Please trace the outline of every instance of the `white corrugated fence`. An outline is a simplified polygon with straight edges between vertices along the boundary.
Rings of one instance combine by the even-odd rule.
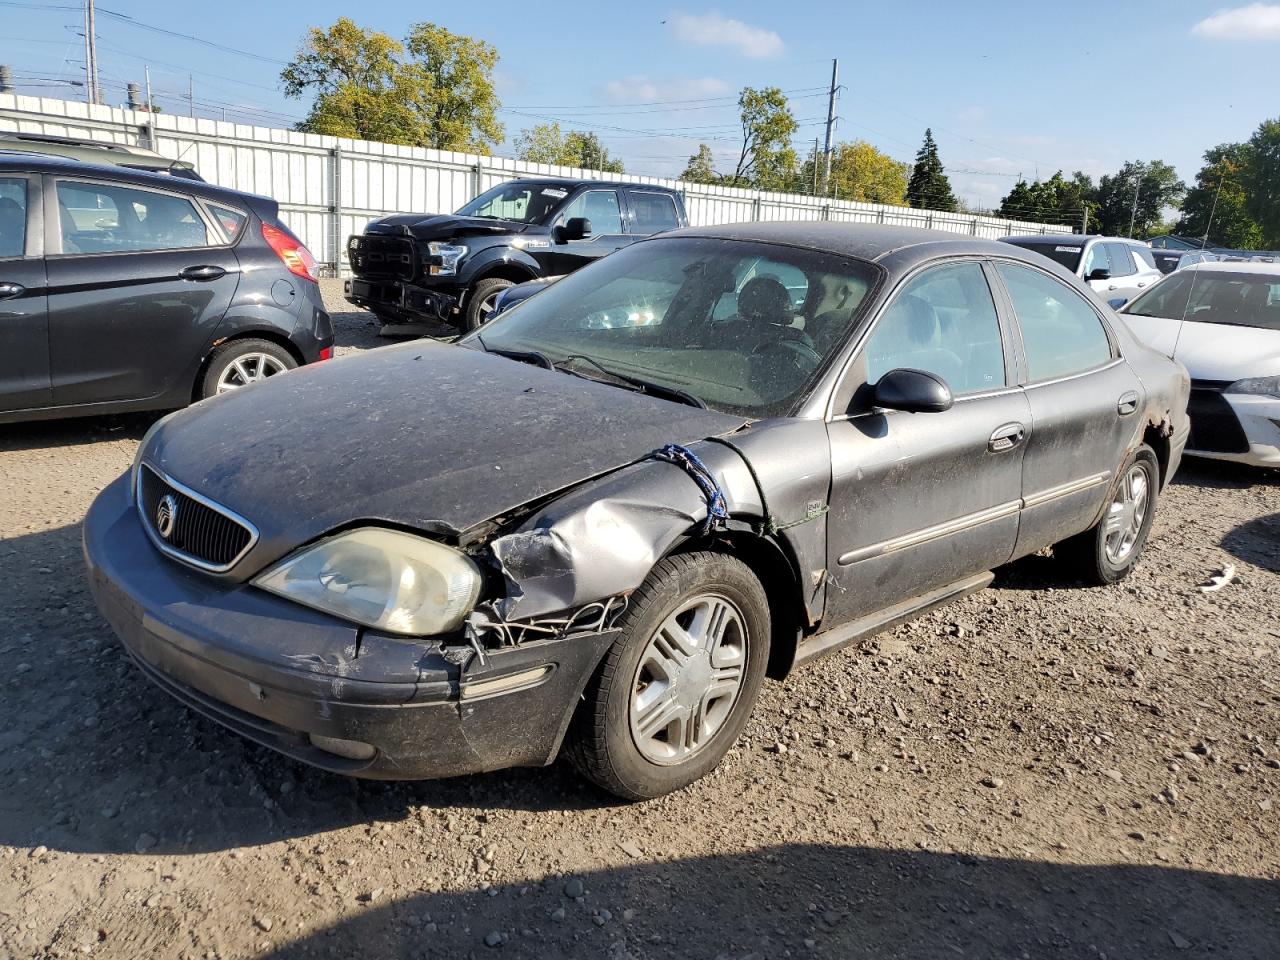
[[[348,273],[344,245],[349,234],[362,232],[368,221],[396,212],[451,213],[477,194],[505,180],[526,175],[597,178],[616,175],[508,159],[307,134],[294,131],[165,114],[154,114],[56,99],[0,94],[0,130],[73,137],[149,147],[167,158],[190,161],[209,182],[276,198],[286,222],[328,269],[340,275]],[[900,224],[993,238],[1012,233],[1072,233],[1071,227],[760,191],[696,184],[627,174],[625,180],[677,188],[683,193],[691,224],[702,225],[758,220],[822,220]]]

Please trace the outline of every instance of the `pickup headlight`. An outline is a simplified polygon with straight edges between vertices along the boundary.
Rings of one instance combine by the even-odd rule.
[[[254,579],[253,584],[292,601],[371,627],[406,635],[432,635],[456,629],[475,605],[481,584],[481,573],[471,558],[452,548],[411,534],[380,528],[360,528],[343,533],[300,550]]]
[[[1273,377],[1249,378],[1239,380],[1233,383],[1225,389],[1224,393],[1262,395],[1269,395],[1280,399],[1280,376]]]
[[[430,255],[439,259],[439,264],[431,264],[429,268],[430,276],[450,276],[456,274],[458,264],[468,251],[467,246],[441,242],[429,242],[428,247]]]

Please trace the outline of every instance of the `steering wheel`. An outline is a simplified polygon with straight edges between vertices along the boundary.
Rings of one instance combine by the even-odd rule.
[[[794,328],[782,328],[783,332],[757,345],[752,351],[752,357],[776,355],[781,362],[794,364],[806,376],[820,365],[822,358],[815,347],[812,338],[802,331]]]
[[[750,356],[750,369],[753,388],[763,397],[773,399],[789,395],[817,369],[822,359],[809,336],[801,331],[792,329],[788,333],[784,333],[763,342],[753,349]]]

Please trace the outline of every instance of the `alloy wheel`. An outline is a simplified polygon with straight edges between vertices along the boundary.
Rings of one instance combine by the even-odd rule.
[[[640,658],[630,693],[629,721],[632,737],[639,752],[650,762],[664,765],[684,762],[705,747],[729,719],[744,683],[749,638],[742,613],[731,601],[721,595],[707,594],[688,599],[656,629]]]
[[[231,362],[219,377],[216,386],[216,394],[222,394],[240,388],[286,371],[287,367],[277,358],[266,353],[254,352],[242,355]]]
[[[1107,512],[1104,529],[1104,548],[1108,561],[1115,566],[1122,566],[1131,555],[1142,531],[1149,503],[1149,474],[1142,464],[1134,463],[1125,475]]]

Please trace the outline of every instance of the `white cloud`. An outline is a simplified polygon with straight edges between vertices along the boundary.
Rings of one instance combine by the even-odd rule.
[[[701,46],[725,46],[735,48],[741,55],[751,58],[767,58],[779,56],[785,48],[781,37],[774,31],[752,26],[735,19],[727,18],[716,12],[701,15],[679,14],[673,18],[677,38],[685,43]]]
[[[1253,3],[1239,8],[1221,10],[1195,24],[1192,28],[1192,33],[1212,39],[1233,40],[1280,41],[1280,4]]]
[[[609,82],[604,86],[604,95],[611,101],[617,103],[642,103],[667,100],[690,100],[723,96],[732,89],[727,82],[714,77],[692,78],[677,78],[661,81],[651,80],[647,75],[629,75]]]

